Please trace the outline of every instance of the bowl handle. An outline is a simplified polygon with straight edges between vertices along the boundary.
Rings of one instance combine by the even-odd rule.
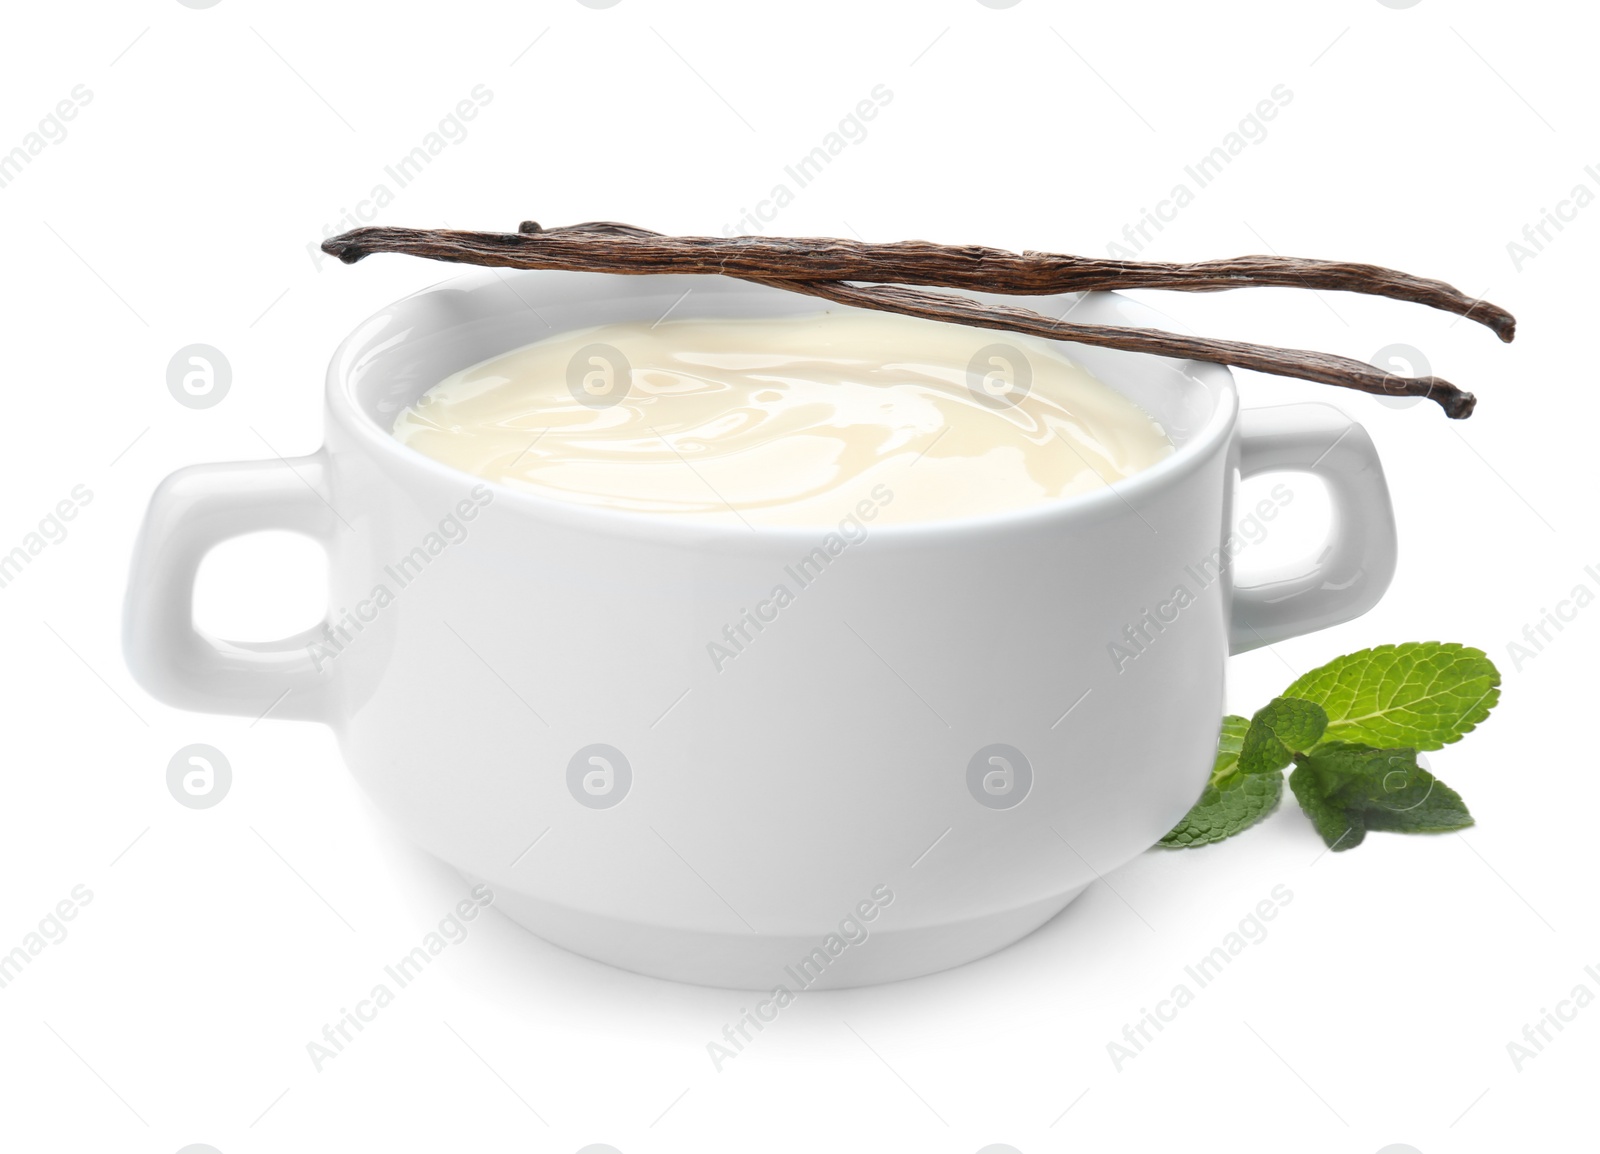
[[[1373,607],[1387,590],[1396,568],[1397,546],[1394,516],[1383,471],[1371,438],[1362,426],[1334,407],[1319,402],[1243,410],[1238,425],[1240,479],[1268,471],[1305,472],[1321,478],[1329,488],[1333,517],[1332,531],[1312,570],[1287,579],[1234,587],[1230,651],[1236,654],[1353,619]]]
[[[135,548],[124,608],[123,643],[125,659],[134,677],[154,698],[181,708],[256,717],[325,719],[332,669],[314,655],[314,645],[326,636],[322,625],[293,636],[265,643],[225,641],[202,633],[193,625],[193,587],[198,566],[207,552],[223,540],[260,530],[283,529],[306,533],[327,547],[339,517],[324,494],[328,469],[323,452],[300,458],[199,465],[181,469],[165,479],[153,495]]]

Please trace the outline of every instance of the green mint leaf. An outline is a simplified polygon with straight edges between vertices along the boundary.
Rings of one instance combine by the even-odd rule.
[[[1422,642],[1378,647],[1346,655],[1300,677],[1285,692],[1285,696],[1319,704],[1329,719],[1324,737],[1330,741],[1357,742],[1379,747],[1408,747],[1431,751],[1456,741],[1483,721],[1499,699],[1500,673],[1482,651],[1452,643]]]
[[[1238,772],[1239,753],[1250,722],[1242,716],[1230,715],[1223,719],[1211,778],[1200,799],[1189,812],[1158,844],[1178,848],[1198,846],[1223,840],[1258,822],[1275,808],[1282,793],[1282,777],[1267,775],[1245,776]]]
[[[1316,771],[1311,765],[1301,763],[1288,776],[1290,789],[1328,847],[1335,852],[1341,852],[1360,844],[1365,835],[1366,826],[1359,809],[1347,814],[1344,808],[1329,798]]]
[[[1441,832],[1464,828],[1474,823],[1462,797],[1418,764],[1415,748],[1377,748],[1336,741],[1300,758],[1290,777],[1290,787],[1330,848],[1344,850],[1360,842],[1366,831]]]
[[[1222,841],[1257,823],[1275,808],[1282,794],[1283,778],[1281,774],[1246,775],[1233,773],[1225,787],[1208,785],[1200,800],[1178,824],[1158,844],[1170,847],[1192,847]]]
[[[1296,753],[1313,749],[1328,725],[1328,716],[1319,704],[1286,696],[1276,698],[1254,715],[1242,745],[1239,760],[1239,772],[1247,774],[1275,773],[1288,766]]]
[[[1348,812],[1359,809],[1367,829],[1400,832],[1442,832],[1469,827],[1475,822],[1464,802],[1457,793],[1416,763],[1416,750],[1407,748],[1370,751],[1360,772],[1340,788],[1334,797]]]
[[[1389,755],[1411,753],[1414,761],[1414,751],[1393,749],[1385,750],[1358,743],[1334,741],[1325,743],[1312,752],[1297,759],[1297,766],[1307,768],[1315,778],[1323,796],[1341,804],[1346,797],[1359,801],[1364,787],[1362,783],[1382,776],[1389,766]]]
[[[1245,718],[1236,714],[1223,717],[1219,736],[1218,749],[1211,778],[1211,785],[1218,785],[1236,770],[1243,741],[1251,722]]]

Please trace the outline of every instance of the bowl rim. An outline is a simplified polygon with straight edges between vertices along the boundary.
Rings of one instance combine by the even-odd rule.
[[[442,280],[389,304],[356,325],[338,345],[330,361],[326,381],[327,417],[347,438],[390,467],[420,475],[463,492],[487,486],[496,504],[569,526],[613,534],[669,541],[765,541],[815,544],[849,523],[849,514],[834,525],[773,525],[708,519],[591,505],[545,496],[457,469],[404,444],[374,418],[357,396],[354,369],[379,333],[389,332],[388,347],[410,335],[407,329],[395,338],[391,322],[445,293],[468,294],[493,286],[508,287],[503,269],[481,269]],[[1090,491],[1017,508],[959,517],[862,526],[866,536],[912,543],[991,532],[1036,531],[1102,520],[1120,514],[1139,516],[1135,502],[1146,501],[1174,487],[1198,471],[1233,430],[1240,408],[1234,375],[1226,366],[1139,353],[1121,355],[1166,362],[1197,387],[1208,387],[1216,402],[1205,421],[1168,456],[1131,476]],[[670,282],[721,282],[718,291],[793,294],[729,277],[676,274],[617,275],[546,270],[514,270],[508,276],[546,280],[630,281],[660,288]],[[1064,294],[1028,300],[1064,303],[1064,312],[1086,297],[1113,301],[1138,323],[1186,334],[1184,326],[1143,302],[1114,292]],[[868,311],[817,300],[817,312]],[[1049,341],[1071,358],[1074,341]],[[965,293],[981,300],[986,294]]]

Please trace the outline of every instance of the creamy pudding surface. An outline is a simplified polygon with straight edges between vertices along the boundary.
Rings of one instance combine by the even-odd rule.
[[[932,521],[1012,511],[1099,489],[1151,466],[1172,452],[1170,440],[1148,415],[1046,343],[1018,335],[877,313],[849,311],[769,319],[693,319],[613,324],[559,334],[471,366],[440,381],[397,417],[392,433],[409,447],[464,472],[549,498],[587,505],[720,523],[829,527],[858,510],[880,523]]]

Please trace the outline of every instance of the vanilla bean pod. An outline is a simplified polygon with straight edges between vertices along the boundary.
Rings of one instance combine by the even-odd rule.
[[[878,244],[823,238],[744,238],[670,237],[619,223],[594,222],[548,230],[526,221],[517,234],[376,227],[359,228],[323,242],[323,250],[349,264],[375,252],[393,252],[477,265],[636,274],[722,274],[810,295],[838,303],[977,327],[1021,332],[1046,338],[1217,363],[1383,395],[1430,397],[1453,419],[1470,416],[1476,398],[1439,377],[1405,378],[1332,354],[1175,334],[1158,330],[1053,320],[1030,310],[903,286],[923,284],[1019,296],[1143,287],[1207,292],[1256,284],[1354,291],[1420,303],[1475,319],[1509,342],[1515,333],[1515,318],[1496,306],[1473,300],[1444,283],[1370,265],[1261,256],[1178,265],[1006,251],[972,246],[943,246],[919,241]]]

